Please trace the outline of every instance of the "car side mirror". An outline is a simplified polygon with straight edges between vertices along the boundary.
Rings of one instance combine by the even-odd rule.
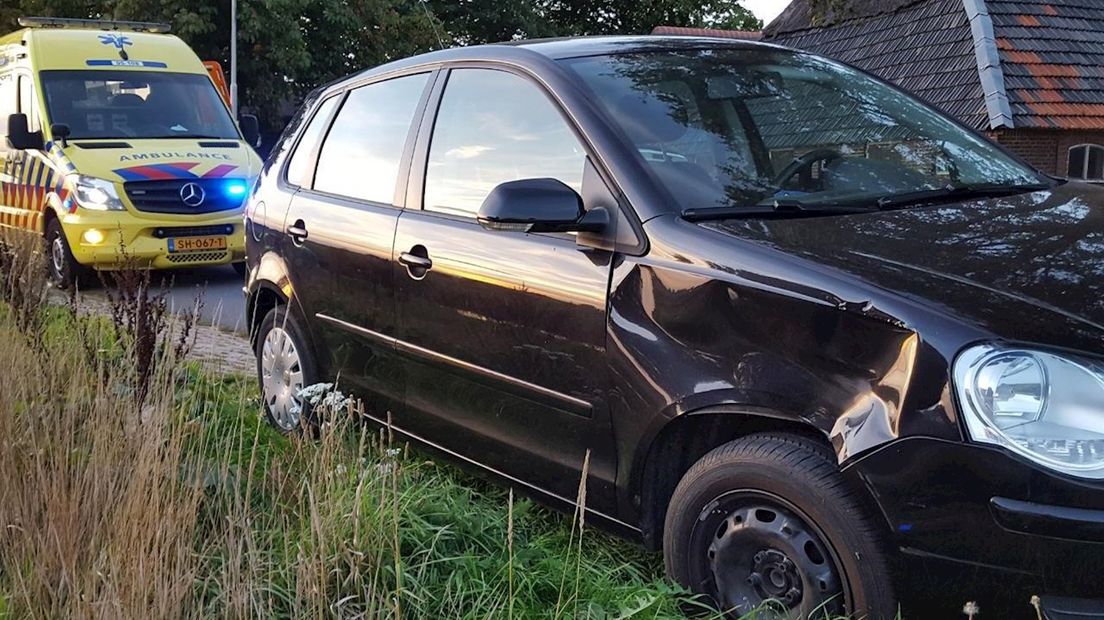
[[[477,214],[477,219],[483,227],[489,230],[531,232],[601,232],[608,224],[609,218],[604,209],[597,209],[589,212],[585,210],[581,196],[561,181],[549,178],[538,178],[504,182],[495,187],[484,201]]]
[[[15,114],[10,114],[7,119],[7,141],[9,149],[20,150],[44,150],[44,139],[41,131],[31,132],[29,130],[28,118],[26,114],[19,113]]]
[[[246,143],[255,148],[260,146],[260,131],[258,118],[254,115],[250,114],[243,114],[239,116],[239,126]]]

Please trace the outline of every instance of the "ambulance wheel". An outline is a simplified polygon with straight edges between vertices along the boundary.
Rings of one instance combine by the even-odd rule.
[[[244,278],[247,273],[247,265],[244,261],[232,263],[232,267],[238,276]]]
[[[52,283],[59,289],[65,289],[82,283],[86,280],[87,268],[77,263],[72,253],[67,239],[58,219],[51,219],[47,225],[45,238],[49,277]]]

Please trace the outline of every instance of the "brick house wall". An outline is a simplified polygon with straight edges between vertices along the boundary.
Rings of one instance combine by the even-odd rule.
[[[1094,144],[1104,146],[1104,131],[1078,131],[1050,129],[1003,129],[988,132],[989,137],[1023,158],[1029,163],[1046,173],[1066,178],[1068,170],[1068,154],[1071,147],[1083,144]]]

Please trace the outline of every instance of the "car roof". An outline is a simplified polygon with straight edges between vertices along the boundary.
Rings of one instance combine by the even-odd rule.
[[[587,36],[515,41],[497,45],[515,46],[532,50],[554,59],[560,59],[605,54],[686,49],[696,49],[706,47],[722,47],[751,49],[777,46],[751,41],[711,37],[689,36]]]
[[[774,44],[734,39],[691,36],[584,36],[564,38],[522,40],[445,49],[406,58],[372,68],[339,80],[333,84],[342,84],[351,80],[418,67],[445,63],[471,61],[508,62],[523,65],[532,65],[545,61],[598,55],[711,48],[748,49],[787,49]]]

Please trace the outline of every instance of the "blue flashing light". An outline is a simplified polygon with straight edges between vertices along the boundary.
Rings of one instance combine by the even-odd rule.
[[[247,190],[247,186],[244,182],[238,181],[232,181],[225,186],[225,190],[228,195],[235,196],[241,196],[245,194]]]

